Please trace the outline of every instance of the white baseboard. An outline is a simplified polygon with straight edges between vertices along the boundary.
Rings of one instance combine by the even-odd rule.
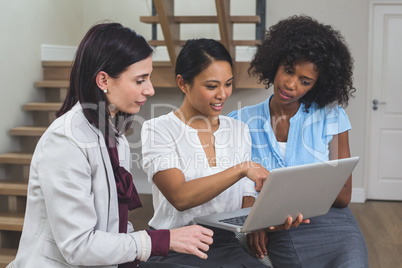
[[[236,47],[236,61],[241,62],[250,62],[255,52],[256,48],[252,47],[251,47],[240,46]],[[168,55],[167,48],[164,46],[159,46],[161,47],[156,47],[154,48],[155,52],[153,56],[153,60],[156,61],[169,61],[169,57]]]
[[[74,57],[77,47],[73,46],[66,46],[54,45],[42,44],[41,47],[41,60],[44,61],[71,61],[75,58]]]
[[[236,61],[239,62],[251,62],[252,58],[256,51],[256,47],[246,47],[242,46],[240,47],[236,47]]]
[[[167,48],[166,46],[161,46],[157,47],[153,47],[154,49],[154,53],[152,57],[153,61],[170,61],[168,53]]]
[[[352,188],[352,194],[351,203],[364,203],[366,200],[366,192],[364,188]]]

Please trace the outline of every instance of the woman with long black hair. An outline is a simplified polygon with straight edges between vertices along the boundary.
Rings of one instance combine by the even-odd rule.
[[[57,114],[58,118],[51,124],[38,143],[31,162],[26,211],[23,231],[16,259],[13,263],[15,267],[81,267],[85,266],[108,267],[147,267],[146,260],[152,255],[167,255],[169,250],[196,255],[201,258],[207,258],[206,252],[212,242],[213,231],[199,226],[185,227],[171,230],[145,231],[134,232],[132,225],[128,221],[128,210],[141,206],[129,169],[130,155],[129,144],[124,134],[131,124],[133,115],[137,113],[148,98],[155,93],[150,80],[152,69],[152,49],[143,37],[133,31],[117,23],[103,23],[93,26],[85,35],[78,48],[70,77],[70,87],[62,107]],[[182,267],[172,264],[164,265],[164,267]]]

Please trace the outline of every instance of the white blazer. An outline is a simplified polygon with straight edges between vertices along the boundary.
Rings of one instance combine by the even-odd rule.
[[[14,266],[23,268],[28,267],[36,268],[41,267],[84,267],[88,266],[105,267],[117,267],[117,264],[132,261],[136,259],[147,260],[150,254],[151,244],[150,238],[145,231],[135,232],[129,222],[128,234],[119,234],[119,220],[117,194],[113,171],[103,135],[85,119],[81,105],[77,103],[69,112],[55,120],[43,135],[37,145],[31,162],[26,210],[23,230]],[[119,157],[121,166],[129,170],[130,158],[129,144],[124,136],[119,141]]]

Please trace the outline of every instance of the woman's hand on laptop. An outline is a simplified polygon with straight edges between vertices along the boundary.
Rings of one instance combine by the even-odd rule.
[[[269,171],[264,167],[260,164],[252,161],[247,161],[240,164],[244,170],[244,176],[248,177],[250,179],[255,182],[255,190],[259,193],[262,188],[263,184],[267,178],[269,174]]]
[[[278,231],[287,230],[293,227],[298,227],[302,223],[310,223],[309,219],[303,219],[303,215],[299,215],[294,222],[292,217],[288,217],[286,221],[283,225],[273,226],[266,229],[253,232],[247,234],[247,243],[250,250],[255,255],[259,258],[263,258],[267,255],[267,251],[266,247],[268,240],[268,236],[267,232],[274,232]]]
[[[291,216],[287,218],[286,222],[282,225],[274,226],[267,228],[266,231],[270,232],[274,232],[278,231],[287,230],[293,227],[297,227],[302,223],[306,223],[304,224],[310,223],[310,220],[308,219],[303,219],[303,215],[300,214],[296,219],[294,222],[293,219]]]
[[[266,246],[268,241],[268,236],[266,231],[264,230],[261,230],[253,232],[247,234],[247,242],[249,250],[258,258],[264,258],[267,254],[267,250]]]

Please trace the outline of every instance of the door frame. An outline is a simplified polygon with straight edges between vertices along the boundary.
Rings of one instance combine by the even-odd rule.
[[[373,60],[372,56],[373,52],[373,48],[374,12],[374,7],[379,5],[383,6],[388,5],[402,5],[402,0],[390,0],[386,1],[376,0],[370,0],[369,3],[368,31],[368,55],[367,84],[366,107],[366,135],[365,137],[367,145],[370,145],[372,135],[371,131],[372,119],[371,115],[372,111],[373,89],[372,80]],[[370,179],[370,170],[371,150],[370,146],[366,146],[365,153],[366,158],[364,172],[364,193],[363,202],[368,199],[368,194]]]

